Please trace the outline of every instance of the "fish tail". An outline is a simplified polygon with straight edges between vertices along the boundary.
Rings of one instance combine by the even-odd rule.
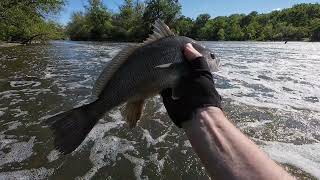
[[[57,150],[64,154],[68,154],[75,150],[83,141],[87,135],[91,130],[100,118],[104,113],[100,113],[96,111],[97,109],[97,101],[86,105],[82,106],[63,113],[57,115],[46,120],[46,122],[53,131],[54,137],[54,145]]]

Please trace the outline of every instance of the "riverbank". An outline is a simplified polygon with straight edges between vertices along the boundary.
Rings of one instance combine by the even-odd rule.
[[[220,41],[214,40],[198,40],[196,41],[209,42],[242,42],[255,42],[270,43],[274,42],[275,43],[286,43],[284,44],[296,42],[306,43],[310,42],[311,43],[319,43],[320,41],[313,41],[306,39],[298,41],[291,40],[285,41],[287,40],[279,41],[274,41],[270,40],[262,41],[252,40],[234,41],[226,41],[218,40]],[[133,44],[140,43],[143,41],[111,41],[105,40],[107,41],[87,40],[68,40],[66,41],[77,42],[91,42],[108,43],[124,43]]]
[[[10,47],[22,45],[21,43],[15,43],[1,42],[0,40],[0,48]]]
[[[12,47],[16,46],[25,45],[42,44],[46,44],[48,42],[44,41],[32,41],[31,43],[25,44],[17,42],[6,42],[0,41],[0,48]]]

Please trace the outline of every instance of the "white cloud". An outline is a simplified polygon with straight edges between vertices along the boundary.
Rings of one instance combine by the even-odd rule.
[[[281,8],[277,8],[275,9],[271,10],[273,11],[279,11],[283,9]]]

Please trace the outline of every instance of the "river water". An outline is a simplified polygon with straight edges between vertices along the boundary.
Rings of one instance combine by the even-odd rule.
[[[192,149],[182,130],[176,128],[168,118],[159,96],[148,100],[143,117],[138,126],[131,131],[123,119],[123,107],[116,108],[105,115],[94,128],[79,148],[70,155],[63,156],[53,149],[51,132],[42,122],[52,115],[90,102],[92,85],[106,63],[128,44],[117,43],[54,41],[46,45],[20,46],[0,49],[0,179],[147,179],[208,179],[206,173]],[[208,47],[216,52],[221,61],[221,70],[214,75],[217,88],[223,98],[224,110],[231,121],[254,141],[275,160],[285,167],[290,173],[301,179],[316,179],[320,177],[320,43],[292,42],[285,44],[281,42],[202,42]]]

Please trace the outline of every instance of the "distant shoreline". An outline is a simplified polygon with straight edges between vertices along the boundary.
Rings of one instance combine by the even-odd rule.
[[[44,44],[48,42],[49,41],[45,42],[37,41],[33,41],[33,42],[29,44],[25,44],[21,42],[6,42],[0,41],[0,48],[15,47],[15,46],[28,45],[40,44]],[[53,40],[48,40],[51,41],[55,41]]]
[[[80,40],[49,40],[49,42],[52,41],[64,41],[81,42],[93,42],[116,43],[140,43],[142,42],[134,41],[103,41],[85,40],[86,41]],[[198,41],[209,42],[276,42],[283,43],[286,41],[256,41],[252,40],[242,41],[223,41],[205,40],[200,40]],[[20,43],[16,43],[2,42],[0,40],[0,49],[2,48],[6,48],[20,46],[25,44]],[[287,41],[288,43],[291,42],[320,42],[318,41],[309,41],[303,40],[301,41]]]
[[[243,40],[239,41],[235,40],[196,40],[198,41],[202,41],[219,42],[285,42],[287,41],[288,43],[291,42],[320,42],[320,41],[312,41],[309,39],[304,39],[306,40],[284,40],[278,41],[268,40],[264,41],[252,40]],[[53,41],[64,41],[81,42],[101,42],[118,43],[140,43],[143,41],[119,41],[109,40],[111,41],[105,40],[72,40],[68,39],[70,40],[50,40]]]
[[[12,47],[17,46],[23,45],[24,44],[18,43],[12,43],[4,42],[0,42],[0,48]]]

